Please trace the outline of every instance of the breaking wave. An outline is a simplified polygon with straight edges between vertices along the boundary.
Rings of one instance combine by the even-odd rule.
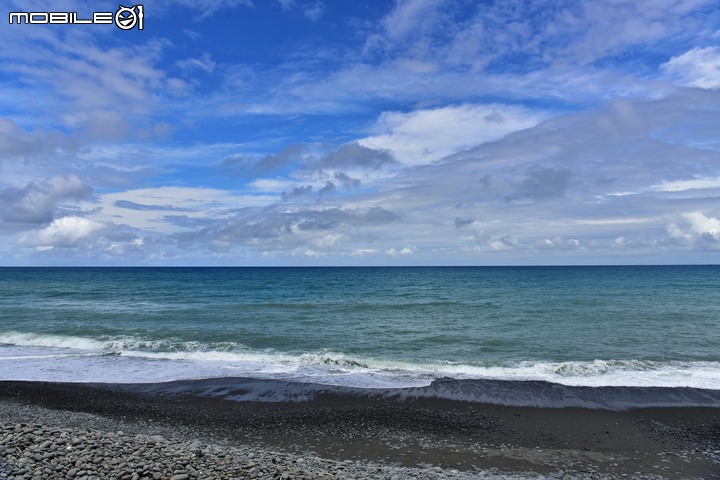
[[[150,340],[129,336],[106,338],[90,338],[39,333],[1,332],[0,337],[0,351],[1,379],[120,383],[129,381],[136,383],[222,377],[242,377],[304,381],[320,384],[362,388],[418,387],[427,386],[438,379],[511,381],[518,382],[545,382],[572,387],[683,387],[720,390],[720,362],[703,361],[619,360],[566,361],[524,361],[497,363],[465,364],[442,361],[418,361],[405,359],[365,358],[334,351],[290,352],[251,349],[239,343],[229,342],[207,343],[182,341],[178,339]]]

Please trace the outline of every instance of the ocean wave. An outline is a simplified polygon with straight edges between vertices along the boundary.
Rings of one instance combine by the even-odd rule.
[[[11,331],[0,333],[0,344],[19,346],[40,347],[80,350],[92,352],[116,353],[126,353],[137,352],[138,354],[154,352],[182,352],[205,351],[209,352],[222,351],[231,351],[244,348],[243,344],[235,342],[219,342],[208,344],[197,341],[185,341],[178,339],[149,340],[131,336],[120,336],[105,338],[94,338],[44,333],[24,333]]]
[[[0,333],[0,344],[19,346],[40,347],[69,349],[88,350],[103,350],[105,347],[105,342],[83,337],[70,336],[42,333],[23,333],[11,331]]]
[[[434,380],[445,378],[465,380],[538,381],[577,387],[686,387],[720,390],[720,362],[704,361],[674,361],[627,359],[620,360],[600,359],[585,361],[559,361],[539,360],[533,361],[466,363],[363,357],[330,350],[311,352],[283,352],[270,349],[256,350],[235,342],[206,343],[176,339],[151,340],[130,336],[106,338],[90,338],[41,333],[0,332],[0,345],[12,348],[0,349],[0,359],[5,367],[15,361],[18,368],[4,368],[15,376],[24,375],[30,379],[44,379],[48,372],[53,371],[52,380],[116,382],[124,376],[119,372],[128,371],[127,377],[137,381],[178,380],[228,375],[290,379],[351,387],[398,386],[428,385]],[[84,370],[83,376],[78,374],[78,370]]]
[[[470,365],[456,365],[440,367],[437,372],[448,372],[447,377],[462,379],[483,379],[529,381],[544,381],[571,386],[601,387],[599,386],[686,387],[720,389],[720,362],[700,361],[666,361],[631,359],[623,360],[611,360],[597,359],[590,361],[522,361],[497,365],[474,366]]]

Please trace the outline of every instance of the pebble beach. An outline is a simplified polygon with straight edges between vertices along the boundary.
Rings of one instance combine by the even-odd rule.
[[[154,397],[102,386],[24,382],[1,382],[0,399],[0,479],[118,479],[125,480],[250,479],[440,479],[444,478],[529,479],[553,478],[598,479],[720,478],[720,416],[717,409],[650,409],[625,412],[573,409],[510,408],[486,405],[425,401],[415,402],[353,398],[324,398],[306,402],[275,404],[256,404],[189,397]]]

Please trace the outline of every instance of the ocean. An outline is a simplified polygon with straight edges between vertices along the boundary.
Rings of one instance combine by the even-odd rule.
[[[661,405],[720,405],[720,266],[618,266],[610,267],[471,267],[193,268],[0,268],[0,380],[19,380],[156,385],[170,381],[172,386],[237,399],[276,400],[334,388],[403,392],[500,403],[556,406]],[[227,387],[242,378],[245,389]],[[272,385],[284,385],[282,395],[272,391]]]

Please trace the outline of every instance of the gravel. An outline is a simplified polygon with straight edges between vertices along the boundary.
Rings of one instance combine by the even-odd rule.
[[[411,479],[543,479],[547,478],[606,479],[610,477],[594,472],[568,475],[561,471],[543,475],[533,473],[519,474],[506,474],[495,469],[462,472],[431,465],[415,468],[365,461],[324,459],[312,454],[292,454],[249,445],[220,444],[204,438],[193,438],[189,431],[123,422],[121,431],[116,419],[89,414],[48,409],[6,401],[0,403],[0,419],[18,418],[43,419],[39,422],[30,420],[25,423],[0,423],[0,478],[4,480],[66,479],[79,480],[104,479],[134,480],[247,479],[386,479],[390,480]],[[626,479],[659,479],[663,477],[635,475]]]

